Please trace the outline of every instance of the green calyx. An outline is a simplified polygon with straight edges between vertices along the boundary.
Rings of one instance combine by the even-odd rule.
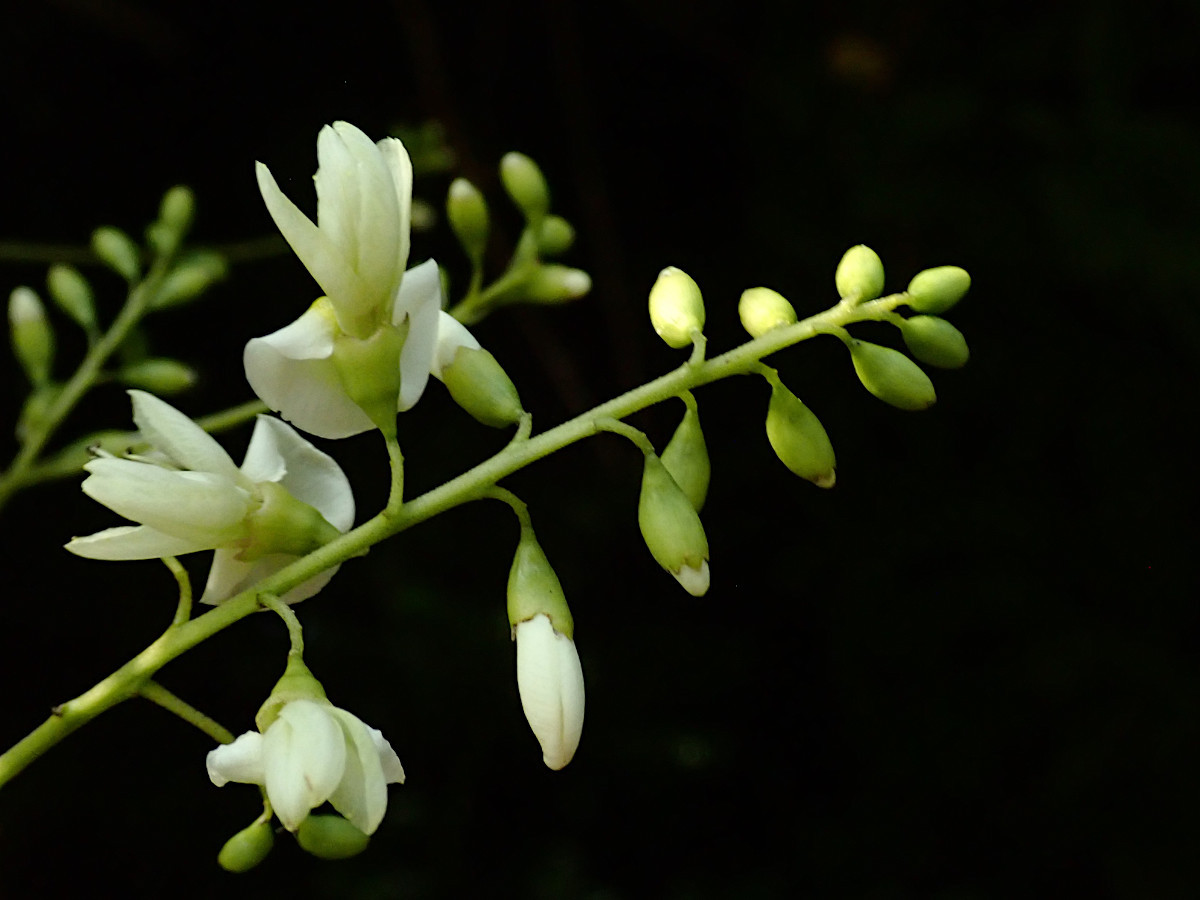
[[[516,423],[525,414],[516,388],[490,352],[481,348],[459,347],[451,363],[443,369],[441,377],[455,402],[478,421],[488,426],[500,428]]]
[[[285,705],[296,700],[302,699],[322,703],[328,703],[324,688],[307,667],[299,653],[293,651],[288,653],[288,660],[284,675],[278,680],[268,698],[262,705],[256,715],[255,722],[260,733],[265,733],[274,722]]]
[[[682,396],[687,408],[684,416],[661,456],[662,463],[671,476],[690,501],[694,509],[699,512],[704,505],[711,476],[711,465],[703,433],[699,422],[697,404],[689,393]]]
[[[706,535],[694,505],[677,483],[659,457],[652,453],[646,453],[638,511],[639,526],[646,545],[657,562],[680,581],[689,592],[698,597],[707,591],[709,549]]]
[[[971,281],[969,274],[963,269],[956,266],[942,266],[924,270],[916,275],[911,281],[907,290],[907,303],[914,311],[932,314],[941,314],[953,307],[968,291]]]
[[[325,860],[346,859],[357,855],[366,849],[371,838],[341,816],[330,814],[309,814],[300,825],[296,833],[297,841],[304,850],[312,855]]]
[[[218,854],[218,864],[228,872],[239,873],[249,871],[262,862],[273,848],[274,840],[274,831],[269,823],[260,821],[253,824],[237,833],[227,841]]]
[[[792,472],[822,488],[832,488],[836,480],[836,458],[829,438],[822,424],[812,411],[776,378],[772,380],[772,391],[766,421],[766,430],[769,441],[777,456]]]
[[[911,354],[921,362],[941,368],[960,368],[969,360],[969,351],[965,338],[959,330],[946,320],[930,315],[918,315],[906,319],[901,327],[903,339]]]
[[[510,570],[507,588],[507,611],[510,625],[515,626],[540,614],[546,614],[556,631],[573,640],[573,619],[559,580],[530,527],[523,527],[521,536]]]
[[[879,399],[897,408],[913,411],[928,408],[936,401],[936,393],[932,382],[919,366],[903,354],[893,349],[859,340],[847,339],[846,343],[851,355],[855,370],[861,382],[868,391]]]
[[[274,482],[261,482],[254,486],[261,503],[246,519],[247,536],[245,547],[237,556],[241,561],[252,562],[268,554],[284,553],[302,557],[340,536],[340,532],[312,506],[297,499],[285,488]]]
[[[335,339],[332,358],[346,394],[361,408],[386,437],[394,437],[396,433],[396,420],[401,378],[399,364],[400,356],[408,331],[408,319],[399,326],[381,325],[368,338],[360,339],[341,332]]]

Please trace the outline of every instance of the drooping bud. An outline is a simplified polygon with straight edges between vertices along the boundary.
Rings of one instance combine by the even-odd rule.
[[[168,396],[180,393],[192,387],[198,381],[198,374],[195,369],[177,360],[166,358],[146,358],[120,368],[116,374],[117,380],[128,386],[142,389],[161,396]]]
[[[528,221],[536,221],[545,216],[549,208],[549,191],[545,178],[537,165],[529,156],[516,152],[508,152],[502,159],[500,165],[500,176],[505,189]]]
[[[359,854],[367,848],[370,837],[340,815],[329,814],[309,814],[301,823],[296,832],[297,841],[306,852],[321,859],[334,860],[350,858]]]
[[[755,339],[775,328],[792,324],[797,321],[797,315],[789,301],[773,290],[762,286],[745,290],[740,298],[738,310],[741,322],[746,331]]]
[[[489,220],[487,204],[481,192],[468,180],[460,177],[455,179],[450,186],[446,202],[447,216],[451,227],[469,259],[476,264],[482,259],[489,232]]]
[[[960,368],[969,360],[969,350],[963,334],[949,322],[939,317],[928,315],[918,315],[906,319],[902,327],[902,335],[906,345],[914,357],[924,363],[942,368]]]
[[[707,592],[709,585],[709,550],[706,536],[695,507],[673,478],[659,457],[652,453],[646,453],[638,513],[639,525],[644,541],[657,562],[678,580],[692,596],[701,596]]]
[[[44,386],[49,380],[55,349],[55,339],[53,330],[46,317],[44,306],[35,291],[25,286],[19,286],[12,291],[9,299],[8,314],[12,347],[27,377],[35,387]]]
[[[771,379],[772,390],[766,422],[766,430],[769,442],[780,460],[794,473],[823,488],[832,488],[835,482],[836,459],[831,443],[823,426],[815,414],[776,378]]]
[[[671,265],[661,271],[649,294],[649,311],[652,324],[657,334],[672,348],[680,348],[691,345],[693,332],[702,332],[705,322],[705,310],[701,292],[697,284],[688,274]]]
[[[88,331],[94,330],[96,324],[93,292],[90,285],[78,270],[72,266],[64,264],[56,264],[49,269],[47,276],[47,289],[60,308],[78,324]]]
[[[537,243],[539,253],[545,256],[557,256],[567,251],[574,244],[575,234],[575,229],[566,219],[558,215],[550,214],[545,217],[538,232]]]
[[[697,404],[689,392],[681,396],[687,406],[684,416],[661,456],[662,462],[676,483],[688,498],[698,513],[704,505],[712,471],[703,433],[699,422]]]
[[[907,303],[914,311],[932,314],[941,314],[953,307],[968,291],[971,281],[969,274],[962,268],[955,266],[942,266],[924,270],[916,275],[909,284],[907,292]]]
[[[534,534],[532,528],[524,527],[510,570],[507,587],[507,609],[509,621],[513,627],[538,615],[545,615],[550,619],[555,631],[573,639],[573,620],[559,580]]]
[[[891,405],[907,410],[920,410],[930,407],[936,400],[936,393],[932,382],[919,366],[899,351],[863,341],[850,339],[847,343],[857,375],[866,389],[876,397]]]
[[[295,700],[308,700],[327,703],[327,697],[323,687],[304,662],[301,654],[291,650],[288,655],[285,672],[274,686],[271,693],[256,714],[255,723],[259,732],[265,734],[269,727],[275,722],[284,706]]]
[[[91,246],[94,253],[110,268],[130,283],[138,279],[141,269],[139,248],[126,233],[114,227],[106,226],[95,229],[91,237]]]
[[[214,284],[224,279],[228,273],[227,261],[220,254],[202,251],[191,254],[179,262],[163,280],[152,301],[152,308],[160,309],[178,305],[197,297]]]
[[[441,377],[455,402],[479,422],[492,427],[502,428],[519,421],[524,412],[515,386],[491,353],[481,348],[464,347],[458,348],[452,361],[441,371]]]
[[[557,264],[539,265],[530,278],[514,291],[514,298],[529,302],[542,303],[557,303],[577,299],[588,293],[592,283],[589,274],[582,270]]]
[[[274,830],[268,822],[257,822],[238,832],[225,843],[218,855],[218,864],[227,871],[237,873],[249,871],[262,862],[273,848],[274,840]]]
[[[859,303],[875,299],[881,295],[884,285],[884,268],[878,255],[866,245],[857,245],[847,250],[840,261],[835,274],[835,283],[839,296],[844,300]]]

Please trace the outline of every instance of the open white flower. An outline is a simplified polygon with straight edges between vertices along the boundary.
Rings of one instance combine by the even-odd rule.
[[[217,550],[201,602],[218,603],[351,528],[355,506],[349,483],[337,463],[277,418],[259,415],[243,465],[239,468],[217,441],[179,411],[149,393],[131,389],[135,424],[154,452],[135,458],[102,457],[88,463],[83,489],[90,497],[140,525],[114,527],[70,541],[65,548],[79,556],[104,560],[152,559],[206,550]],[[281,598],[291,604],[316,594],[335,573],[334,567],[292,589]]]
[[[315,178],[318,200],[316,225],[281,191],[266,165],[258,162],[256,170],[260,190],[275,224],[325,293],[297,321],[269,335],[249,341],[244,351],[245,374],[254,391],[272,408],[301,429],[325,438],[347,437],[379,426],[390,415],[393,389],[396,411],[408,410],[420,399],[430,374],[437,374],[440,359],[452,359],[457,346],[480,346],[460,324],[442,310],[441,283],[436,263],[430,260],[405,272],[409,250],[412,172],[409,156],[399,139],[390,138],[374,143],[355,126],[340,121],[320,130],[317,143],[319,165]]]
[[[388,783],[404,783],[405,775],[397,755],[383,735],[348,712],[321,700],[297,699],[285,704],[265,732],[249,732],[207,754],[207,768],[211,781],[219,787],[229,782],[263,785],[275,813],[288,831],[295,831],[313,809],[327,801],[352,824],[368,836],[377,829],[386,811]]]
[[[548,767],[555,770],[562,769],[571,761],[580,741],[583,723],[585,702],[583,674],[577,650],[572,639],[554,629],[549,616],[543,613],[516,624],[514,630],[517,647],[517,683],[524,713],[543,750],[543,760]]]

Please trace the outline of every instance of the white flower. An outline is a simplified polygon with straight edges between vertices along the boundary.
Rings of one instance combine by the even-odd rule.
[[[283,706],[274,722],[261,735],[258,731],[244,733],[230,744],[220,746],[206,755],[209,778],[218,788],[231,781],[262,785],[277,817],[289,831],[295,831],[313,809],[327,801],[352,824],[368,836],[377,829],[387,808],[387,783],[404,783],[405,775],[397,755],[383,735],[348,712],[321,700],[296,699]]]
[[[517,683],[524,713],[542,748],[544,763],[553,770],[562,769],[571,761],[580,741],[584,715],[584,683],[580,661],[573,640],[555,630],[548,616],[543,613],[517,624],[514,629],[517,646]]]
[[[412,171],[408,154],[400,141],[391,137],[376,144],[352,124],[338,122],[321,130],[317,144],[319,166],[315,178],[318,200],[316,225],[282,193],[266,165],[257,163],[258,185],[271,215],[282,234],[326,294],[295,322],[265,337],[252,339],[244,349],[245,372],[253,390],[272,408],[301,429],[326,438],[347,437],[380,425],[360,403],[363,382],[399,380],[396,410],[407,410],[419,400],[430,374],[440,373],[439,358],[451,359],[458,346],[478,348],[478,342],[442,309],[441,277],[432,259],[404,273],[409,251]],[[357,359],[347,366],[338,366],[339,343],[347,339],[368,342],[391,329],[398,338],[372,357],[365,373]]]
[[[283,567],[291,561],[351,528],[355,506],[349,483],[337,463],[278,419],[259,415],[242,467],[238,467],[217,441],[179,411],[149,393],[131,389],[134,422],[154,452],[138,458],[103,457],[89,462],[82,488],[90,497],[140,525],[114,527],[70,541],[65,548],[82,557],[106,560],[151,559],[213,549],[216,553],[202,601],[216,604]],[[292,589],[281,598],[290,604],[314,595],[332,577],[335,567]]]

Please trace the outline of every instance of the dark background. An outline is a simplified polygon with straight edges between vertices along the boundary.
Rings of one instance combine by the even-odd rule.
[[[818,339],[770,360],[827,425],[839,456],[838,487],[821,493],[775,461],[761,430],[768,390],[758,378],[721,383],[699,393],[715,471],[705,519],[713,555],[709,596],[691,599],[649,559],[634,524],[640,457],[617,437],[594,438],[513,477],[571,600],[589,695],[583,745],[565,772],[549,773],[520,713],[502,598],[516,527],[499,504],[458,510],[377,548],[302,607],[311,664],[335,700],[387,734],[409,772],[367,854],[347,863],[319,863],[284,839],[255,873],[233,877],[215,867],[216,849],[259,810],[253,788],[209,785],[202,762],[211,740],[146,703],[126,703],[72,737],[0,792],[0,897],[122,892],[129,896],[676,898],[804,896],[965,900],[1078,893],[1107,899],[1196,896],[1199,680],[1194,553],[1200,139],[1192,81],[1199,12],[1195,3],[1066,2],[1030,16],[1001,3],[574,2],[344,2],[324,5],[55,0],[10,9],[0,41],[1,237],[81,248],[96,224],[140,230],[171,183],[190,183],[199,196],[195,241],[220,246],[272,235],[251,171],[260,158],[307,210],[319,126],[345,118],[379,138],[395,125],[439,120],[458,164],[490,197],[499,227],[490,271],[503,264],[518,224],[500,192],[494,164],[510,148],[535,156],[581,238],[567,259],[594,274],[593,294],[573,307],[505,311],[475,329],[512,375],[543,429],[677,364],[646,322],[645,294],[664,264],[682,266],[704,287],[714,352],[742,341],[735,305],[742,288],[769,284],[809,315],[833,302],[832,271],[845,247],[864,241],[882,254],[895,290],[923,267],[954,262],[973,273],[973,292],[949,317],[968,335],[974,358],[963,372],[934,373],[940,403],[929,413],[900,413],[863,392],[837,342]],[[5,695],[0,742],[8,745],[148,643],[170,619],[173,587],[162,566],[79,561],[58,549],[67,538],[116,523],[70,481],[19,494],[6,510],[0,665]],[[197,415],[247,399],[240,347],[296,317],[315,289],[294,257],[259,253],[202,302],[151,321],[153,347],[199,366],[205,380],[177,405]],[[275,619],[245,620],[162,671],[162,682],[241,732],[282,668],[287,638]],[[469,421],[436,385],[401,423],[412,496],[475,463],[506,439]],[[329,447],[351,474],[363,516],[382,503],[387,467],[376,438],[365,436]],[[129,423],[127,399],[111,386],[95,392],[63,436]],[[414,261],[435,254],[462,283],[463,265],[444,227],[414,238]],[[25,389],[16,364],[5,357],[0,410],[11,422]],[[661,447],[680,412],[674,403],[635,417]],[[43,281],[45,262],[4,261],[2,288]],[[85,265],[110,316],[121,298],[115,277]],[[438,206],[451,173],[420,179],[416,193]],[[64,366],[81,346],[61,321]],[[248,428],[225,440],[240,459]],[[859,335],[896,344],[885,327]]]

